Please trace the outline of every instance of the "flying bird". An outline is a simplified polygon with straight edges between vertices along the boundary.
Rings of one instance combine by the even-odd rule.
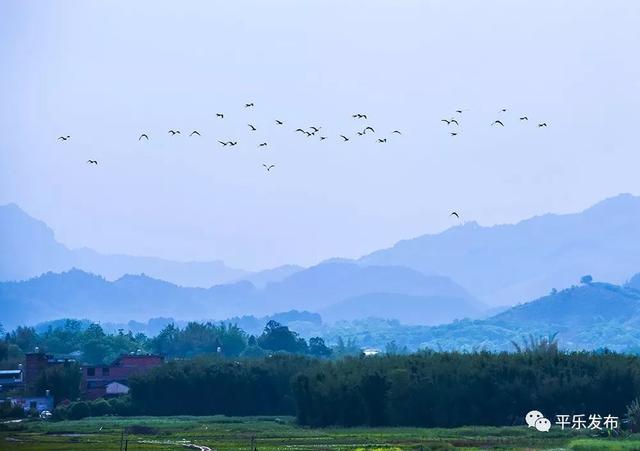
[[[375,131],[372,127],[368,126],[363,130],[363,133],[367,134],[366,133],[367,130],[371,130],[371,132],[375,133]]]
[[[540,123],[539,122],[538,127],[547,127],[547,126],[546,122],[542,122],[544,123]]]
[[[326,139],[328,138],[324,136],[320,136],[320,139],[321,141]]]
[[[459,114],[462,114],[463,110],[456,110],[455,112]]]
[[[262,142],[264,143],[260,143],[259,146],[259,147],[263,147],[268,145],[267,142]]]
[[[458,121],[452,118],[450,121],[450,125],[451,123],[455,123],[458,127],[459,125]]]
[[[499,120],[494,121],[491,125],[495,125],[497,124],[504,127],[504,124]]]
[[[498,111],[500,112],[505,112],[508,110],[505,108],[503,108]]]
[[[147,134],[144,133],[140,135],[139,139],[140,141],[143,137],[144,138],[148,140],[149,140],[149,138]]]
[[[313,126],[309,128],[314,130],[314,132],[317,132],[321,129]]]
[[[97,160],[87,160],[87,163],[90,164],[96,164],[96,165],[98,164]]]
[[[382,139],[379,138],[378,141],[378,143],[386,143],[387,141],[387,139],[386,138]]]
[[[221,145],[226,146],[229,144],[228,142],[218,141]]]
[[[361,118],[368,119],[366,114],[362,114],[358,113],[359,114],[353,114],[352,117],[355,118]]]
[[[305,130],[304,130],[300,128],[299,128],[294,131],[296,132],[300,132],[305,133]]]
[[[263,168],[264,166],[268,172],[274,167],[276,166],[273,164],[272,164],[268,166],[265,164],[263,164]]]
[[[169,133],[173,136],[177,134],[180,134],[180,131],[179,130],[175,131],[173,130],[169,130],[168,133]]]
[[[457,212],[453,211],[450,215],[450,216],[454,216],[458,218],[459,220],[459,214]]]
[[[59,138],[56,140],[61,140],[65,141],[71,138],[70,137],[69,135],[66,136],[62,136],[58,137]]]
[[[245,108],[253,107],[254,105],[254,103],[246,103],[245,106]]]
[[[365,132],[361,132],[359,131],[358,130],[357,135],[361,136],[365,135]]]
[[[201,136],[199,132],[196,130],[195,130],[191,132],[189,136],[193,136],[194,134],[200,136]]]
[[[275,123],[278,125],[282,125],[284,124],[283,121],[277,120],[275,120]]]
[[[247,124],[251,129],[251,131],[255,131],[257,130],[255,126],[251,124]]]
[[[399,134],[401,135],[402,134],[399,130],[395,130],[391,133],[394,134]]]
[[[345,142],[350,140],[349,139],[349,138],[343,135],[340,135],[340,137],[342,137]]]
[[[451,132],[450,135],[452,136],[456,136],[459,134],[456,132]]]
[[[528,121],[528,117],[527,116],[524,116],[519,118],[521,121]]]
[[[234,146],[238,144],[238,142],[237,141],[233,142],[235,141],[229,141],[228,144],[232,146]]]
[[[444,122],[448,125],[450,125],[451,121],[446,119],[441,119],[441,122]]]
[[[216,117],[220,118],[224,118],[224,114],[220,113],[216,113]]]

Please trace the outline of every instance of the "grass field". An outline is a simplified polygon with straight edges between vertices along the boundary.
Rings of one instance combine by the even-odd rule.
[[[211,417],[134,417],[128,418],[112,417],[90,418],[84,420],[55,422],[34,420],[17,423],[0,424],[0,450],[45,450],[49,451],[76,450],[119,450],[123,430],[127,430],[128,450],[173,450],[188,449],[189,445],[205,446],[213,450],[249,450],[253,436],[258,450],[390,450],[473,449],[511,449],[640,450],[640,435],[621,438],[596,438],[585,432],[552,430],[546,434],[522,427],[468,427],[451,429],[399,428],[367,428],[313,429],[296,426],[291,418],[260,417],[240,418],[215,416]]]

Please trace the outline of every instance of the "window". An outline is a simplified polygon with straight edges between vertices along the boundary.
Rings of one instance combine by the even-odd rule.
[[[104,376],[108,376],[110,372],[110,368],[108,367],[103,367],[102,370],[102,375]]]
[[[95,376],[95,368],[91,367],[89,368],[87,368],[87,376]]]

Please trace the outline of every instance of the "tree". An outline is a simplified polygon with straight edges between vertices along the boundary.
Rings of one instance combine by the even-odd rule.
[[[313,337],[309,339],[309,354],[318,357],[328,357],[332,354],[332,350],[326,346],[324,340],[320,337]]]
[[[9,354],[9,350],[8,346],[5,341],[0,341],[0,361],[6,360],[7,359]]]
[[[274,351],[284,351],[292,353],[306,353],[307,349],[307,343],[303,338],[299,337],[297,333],[290,331],[288,327],[281,324],[271,319],[266,325],[263,333],[258,339],[258,344],[264,349]]]
[[[592,276],[590,275],[585,275],[581,277],[580,281],[581,283],[586,285],[591,283],[593,280]]]
[[[79,365],[75,363],[68,363],[66,364],[53,366],[48,368],[43,371],[36,383],[36,393],[43,396],[48,389],[54,398],[55,405],[65,399],[74,400],[78,398],[80,393],[81,372]]]

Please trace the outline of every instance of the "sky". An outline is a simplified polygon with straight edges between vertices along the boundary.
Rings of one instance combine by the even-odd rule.
[[[58,1],[3,0],[0,5],[0,204],[14,203],[53,228],[59,241],[72,248],[89,247],[101,252],[164,257],[177,260],[222,260],[231,266],[255,270],[286,264],[310,265],[330,257],[356,257],[411,237],[438,232],[459,224],[449,212],[458,211],[462,220],[487,225],[513,223],[537,214],[576,212],[620,192],[640,194],[638,124],[640,105],[640,60],[636,57],[640,38],[640,2],[621,1],[331,1]],[[319,125],[326,141],[292,131]],[[455,116],[461,124],[456,137],[441,119]],[[367,124],[376,129],[376,136],[356,136]],[[238,140],[235,149],[223,148],[217,140]],[[353,113],[367,113],[368,120],[351,118]],[[181,136],[170,137],[168,129],[181,129]],[[59,135],[72,135],[68,142],[57,141]],[[254,123],[259,130],[250,133],[247,124]],[[498,118],[506,127],[489,125]],[[137,141],[143,131],[151,140]],[[203,136],[187,136],[196,128]],[[276,164],[268,173],[262,164]],[[352,138],[342,143],[340,133]]]

